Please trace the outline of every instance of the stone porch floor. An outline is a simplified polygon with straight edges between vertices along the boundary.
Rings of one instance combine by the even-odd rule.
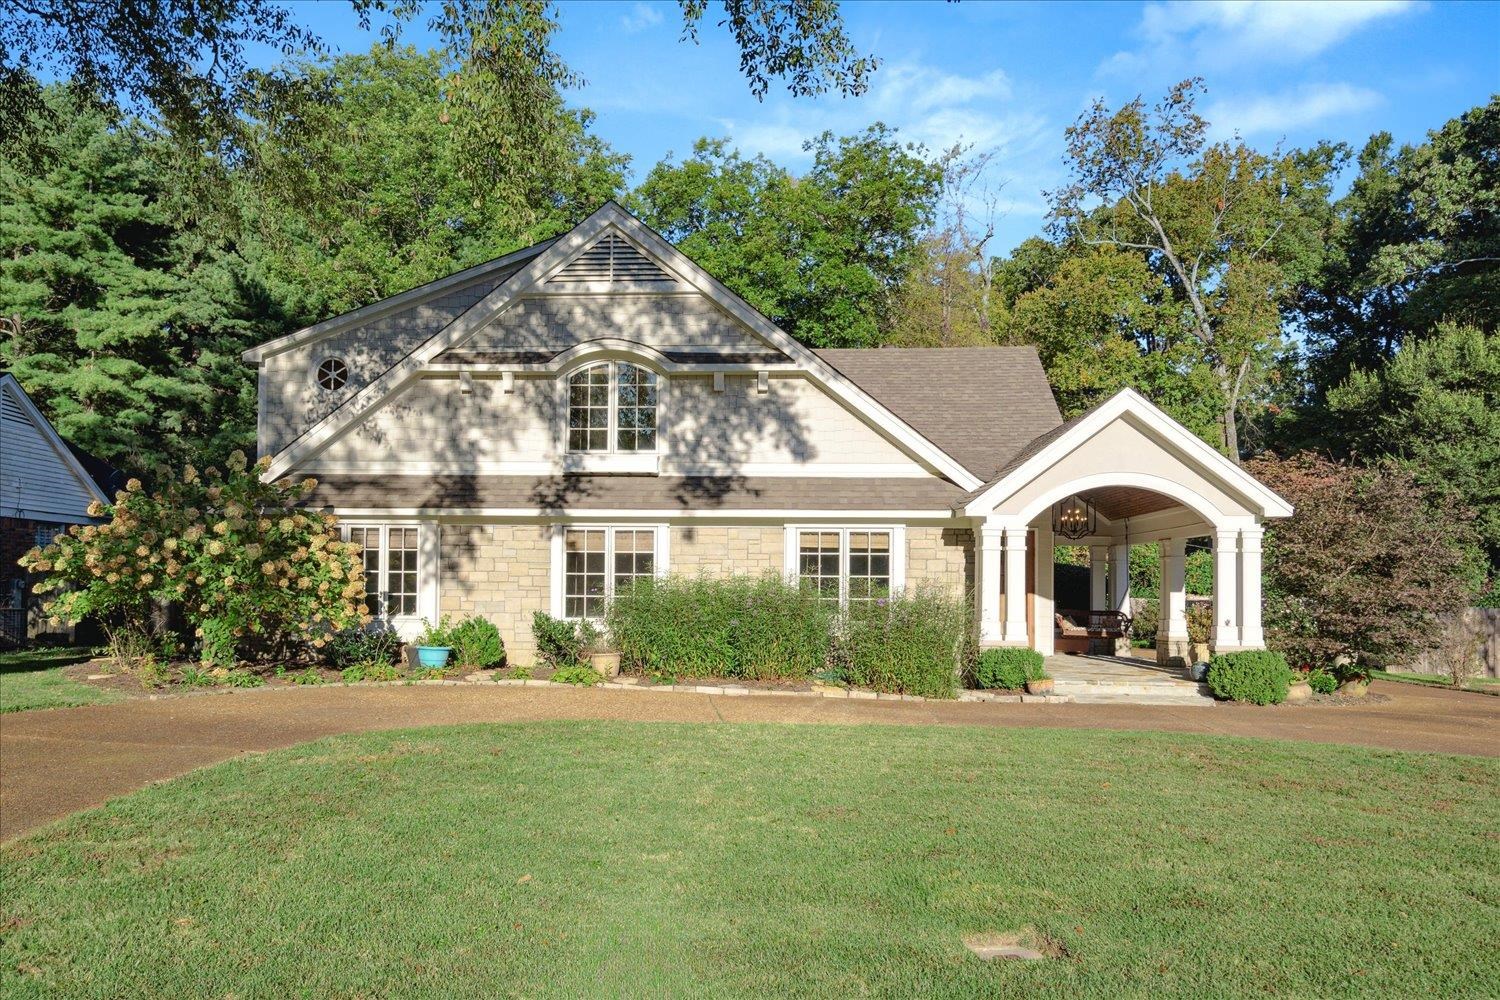
[[[1046,658],[1046,668],[1055,680],[1056,694],[1071,696],[1075,703],[1115,703],[1166,704],[1209,707],[1215,704],[1206,685],[1187,680],[1180,669],[1161,667],[1153,660],[1131,657],[1056,654]]]

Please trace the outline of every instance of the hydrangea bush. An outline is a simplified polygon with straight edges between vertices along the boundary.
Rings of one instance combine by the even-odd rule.
[[[339,540],[334,516],[300,509],[298,503],[316,484],[315,480],[264,482],[265,459],[251,467],[237,451],[225,471],[187,467],[181,476],[150,493],[134,478],[110,505],[95,503],[88,512],[106,523],[73,527],[44,548],[31,550],[21,564],[44,577],[35,590],[50,594],[45,609],[56,620],[75,622],[94,615],[125,642],[148,632],[152,606],[164,602],[177,604],[199,640],[202,661],[227,668],[248,651],[285,654],[292,644],[303,642],[322,648],[336,632],[368,623],[359,545]]]

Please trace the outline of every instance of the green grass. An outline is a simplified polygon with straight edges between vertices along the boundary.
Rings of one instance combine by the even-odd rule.
[[[1380,670],[1371,670],[1371,676],[1376,679],[1441,688],[1452,690],[1453,686],[1443,677],[1439,675],[1396,672]],[[1480,676],[1469,678],[1464,689],[1489,693],[1500,693],[1500,678]]]
[[[108,702],[120,697],[115,692],[91,687],[65,677],[62,672],[64,667],[90,659],[92,655],[89,649],[60,647],[0,653],[0,713],[42,708],[67,707]]]
[[[342,737],[218,765],[131,795],[1,849],[0,992],[7,996],[562,996],[1480,996],[1500,982],[1500,954],[1485,945],[1500,920],[1495,831],[1500,828],[1500,762],[1216,737],[1058,730],[642,724],[586,722],[458,727]],[[1060,949],[1062,958],[1036,963],[983,963],[964,952],[962,935],[1030,928]]]

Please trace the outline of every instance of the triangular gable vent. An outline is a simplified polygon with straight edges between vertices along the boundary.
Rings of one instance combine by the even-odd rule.
[[[546,285],[555,287],[588,284],[619,283],[676,285],[675,279],[621,236],[610,232],[582,253],[547,281]]]

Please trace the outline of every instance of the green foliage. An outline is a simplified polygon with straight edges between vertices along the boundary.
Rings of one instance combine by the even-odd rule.
[[[533,614],[532,631],[538,658],[544,666],[555,670],[578,665],[584,661],[590,646],[597,636],[597,631],[591,623],[585,620],[576,621],[554,618],[539,610]]]
[[[1214,609],[1212,604],[1202,603],[1195,603],[1188,606],[1186,610],[1186,622],[1190,642],[1194,644],[1206,644],[1210,642],[1214,623]]]
[[[315,686],[324,684],[325,680],[317,667],[309,666],[302,670],[287,674],[286,679],[294,685],[303,686]]]
[[[225,683],[234,688],[258,688],[265,684],[264,678],[257,674],[245,670],[229,671],[225,678]]]
[[[894,130],[878,123],[857,134],[838,139],[828,132],[804,144],[814,165],[799,178],[763,157],[745,159],[724,140],[699,139],[690,160],[658,163],[630,198],[632,208],[718,279],[803,342],[821,347],[879,345],[891,324],[896,290],[920,257],[920,233],[931,223],[942,180],[942,167],[920,147],[900,143]]]
[[[1286,699],[1292,675],[1284,656],[1277,652],[1255,650],[1214,655],[1211,661],[1206,680],[1214,696],[1221,699],[1260,705],[1279,704]]]
[[[832,0],[804,0],[794,5],[773,0],[723,0],[724,19],[718,24],[729,29],[741,53],[740,67],[757,99],[764,100],[771,78],[787,78],[789,92],[795,96],[814,96],[832,89],[845,96],[859,96],[867,91],[869,78],[880,62],[872,56],[860,56],[845,32],[838,4]],[[683,37],[698,41],[698,26],[709,6],[707,0],[680,0],[684,23]]]
[[[788,583],[775,574],[758,577],[644,579],[615,597],[607,612],[608,631],[619,648],[624,670],[663,676],[710,676],[757,679],[807,677],[826,663],[835,612],[816,595]]]
[[[48,155],[38,164],[0,157],[0,314],[15,324],[0,341],[0,367],[8,367],[65,439],[119,467],[143,473],[189,461],[222,461],[235,449],[254,445],[256,383],[238,357],[244,349],[284,329],[275,307],[266,302],[240,260],[173,219],[167,206],[173,181],[154,158],[156,142],[138,127],[58,87],[48,87],[45,100],[58,121],[45,132]]]
[[[443,615],[435,624],[424,618],[422,631],[413,641],[413,646],[424,647],[437,647],[452,648],[454,644],[454,636],[455,626],[450,615]]]
[[[1043,655],[1034,650],[1022,648],[997,648],[981,651],[972,671],[971,680],[975,688],[984,689],[1018,690],[1024,687],[1027,681],[1040,679],[1045,676]]]
[[[1143,642],[1147,645],[1154,645],[1155,639],[1159,624],[1160,602],[1155,598],[1141,599],[1136,605],[1131,624],[1131,641],[1138,644]]]
[[[1131,545],[1130,552],[1131,597],[1159,599],[1161,575],[1160,547],[1154,543]],[[1213,571],[1211,547],[1189,541],[1184,572],[1186,593],[1201,596],[1211,595],[1213,591]]]
[[[1315,693],[1326,695],[1334,692],[1338,685],[1338,681],[1334,674],[1321,668],[1317,668],[1306,674],[1306,681]]]
[[[283,651],[290,643],[304,641],[321,648],[331,632],[365,622],[363,570],[356,546],[339,540],[332,515],[303,512],[297,505],[316,481],[265,483],[261,478],[267,459],[250,468],[237,452],[225,471],[187,469],[151,494],[133,479],[111,505],[92,504],[90,515],[106,519],[104,524],[72,526],[44,549],[34,549],[22,559],[28,569],[44,576],[35,589],[48,595],[47,614],[74,623],[89,615],[120,621],[125,634],[147,635],[152,602],[177,602],[202,643],[202,656],[207,663],[230,667],[245,652]]]
[[[1391,458],[1427,488],[1448,492],[1478,516],[1474,525],[1491,567],[1500,566],[1500,325],[1486,332],[1476,327],[1441,323],[1427,339],[1408,343],[1387,363],[1371,371],[1356,370],[1346,382],[1328,393],[1326,438],[1338,453],[1369,460]]]
[[[555,683],[589,687],[604,682],[604,676],[591,667],[583,665],[560,668],[551,675],[550,680]]]
[[[459,665],[465,667],[488,668],[503,664],[505,657],[504,644],[498,629],[493,623],[476,615],[461,622],[452,630],[451,637],[455,657]]]
[[[401,673],[394,664],[372,661],[354,663],[342,669],[340,673],[342,683],[347,684],[363,682],[388,682],[400,679]]]
[[[213,686],[218,682],[209,672],[190,664],[185,666],[180,670],[179,680],[180,684],[187,687],[206,687]]]
[[[933,589],[919,589],[871,601],[851,601],[840,625],[834,654],[844,680],[850,685],[871,690],[938,698],[953,698],[957,680],[966,666],[972,609],[966,601]]]
[[[395,631],[383,625],[341,633],[333,638],[331,645],[333,665],[344,668],[359,667],[368,668],[396,665],[401,639]]]

